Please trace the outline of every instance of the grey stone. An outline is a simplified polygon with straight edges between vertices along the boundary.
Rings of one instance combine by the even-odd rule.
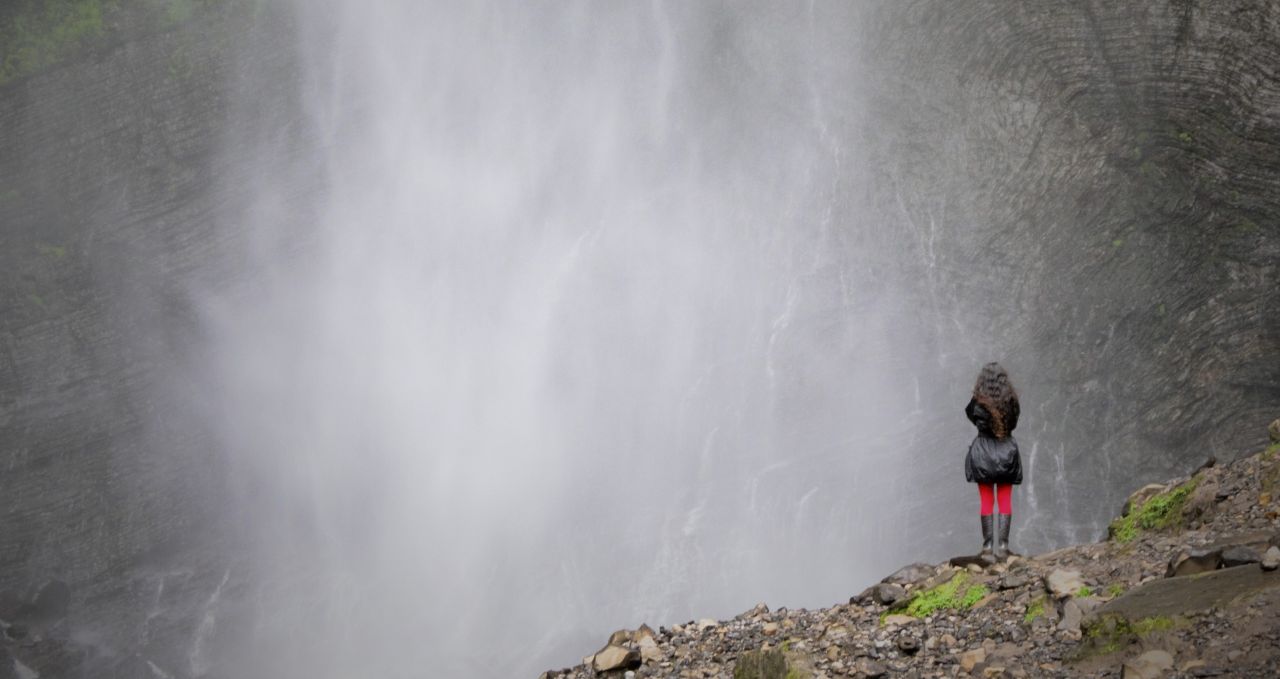
[[[1261,560],[1261,556],[1254,550],[1248,547],[1238,545],[1225,548],[1221,553],[1222,563],[1223,567],[1232,567],[1250,564],[1257,563]]]
[[[641,666],[641,657],[639,651],[614,645],[607,645],[593,656],[591,666],[597,672],[602,672],[616,670],[633,670]]]
[[[868,679],[876,679],[883,676],[888,672],[885,664],[869,658],[859,658],[854,664],[855,671]]]
[[[1030,581],[1030,576],[1024,572],[1010,572],[1003,576],[997,583],[997,589],[1002,590],[1016,589],[1026,586]]]
[[[896,642],[897,648],[903,653],[907,655],[913,655],[919,651],[921,644],[919,638],[911,634],[905,632],[898,635]]]
[[[932,577],[936,571],[935,567],[929,564],[918,562],[903,567],[883,579],[882,582],[887,583],[903,585],[917,583]]]
[[[900,585],[889,583],[881,583],[873,587],[873,600],[877,603],[884,605],[891,605],[905,598],[906,592],[904,588]]]
[[[1062,598],[1074,595],[1078,591],[1085,585],[1080,573],[1074,570],[1056,569],[1045,577],[1046,589],[1056,598]]]
[[[1080,628],[1083,612],[1074,598],[1069,598],[1063,603],[1062,610],[1062,617],[1058,625],[1058,629],[1064,631],[1078,631]]]
[[[1269,547],[1263,555],[1260,562],[1260,567],[1265,571],[1273,571],[1280,567],[1280,547],[1274,546]]]
[[[1216,570],[1222,565],[1222,557],[1220,549],[1185,549],[1177,553],[1170,559],[1166,572],[1166,577],[1184,576]]]

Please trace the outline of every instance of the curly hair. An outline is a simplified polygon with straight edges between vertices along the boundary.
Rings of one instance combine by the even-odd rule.
[[[1006,370],[995,361],[983,366],[978,376],[973,389],[973,399],[985,408],[991,416],[992,431],[997,439],[1004,439],[1008,434],[1006,423],[1006,415],[1017,407],[1018,397]]]

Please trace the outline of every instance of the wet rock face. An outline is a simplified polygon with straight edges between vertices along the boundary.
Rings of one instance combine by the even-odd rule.
[[[1015,434],[1045,455],[1061,455],[1068,479],[1055,479],[1042,463],[1027,481],[1040,507],[1058,515],[1107,517],[1133,483],[1189,472],[1205,456],[1263,444],[1256,430],[1243,431],[1234,422],[1271,420],[1280,382],[1280,362],[1267,359],[1280,349],[1280,296],[1274,294],[1280,252],[1280,166],[1270,161],[1280,143],[1280,5],[1251,1],[1211,3],[990,3],[885,3],[872,13],[871,81],[861,102],[871,111],[866,138],[877,172],[870,193],[883,220],[905,235],[919,265],[902,276],[928,282],[919,304],[953,325],[937,342],[952,353],[999,358],[1020,382],[1025,422]],[[1098,537],[1040,524],[1057,541]]]
[[[2,619],[74,620],[77,630],[91,630],[97,645],[118,651],[143,645],[190,644],[196,617],[224,572],[209,511],[218,504],[219,467],[211,440],[191,414],[175,408],[173,367],[191,346],[195,315],[185,289],[193,276],[218,276],[225,227],[215,222],[215,206],[246,190],[216,177],[225,126],[238,115],[231,109],[234,88],[248,84],[235,69],[245,42],[254,40],[242,2],[197,3],[190,17],[167,17],[147,3],[110,3],[102,31],[88,48],[31,76],[0,83],[0,469],[0,591],[22,599],[53,577],[62,582]],[[71,656],[41,652],[42,661],[19,658],[44,676],[67,676]],[[277,52],[262,51],[254,77],[278,77],[290,51],[282,44]],[[173,661],[151,652],[162,671],[177,672],[188,663],[179,651]],[[264,88],[264,111],[282,90]],[[9,3],[6,12],[38,3]],[[142,634],[150,614],[157,628]]]

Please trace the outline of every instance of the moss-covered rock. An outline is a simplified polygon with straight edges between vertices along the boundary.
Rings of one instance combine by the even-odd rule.
[[[1156,494],[1132,508],[1127,514],[1112,521],[1109,527],[1110,539],[1123,543],[1132,541],[1144,531],[1161,530],[1181,524],[1183,507],[1197,486],[1198,480],[1194,478],[1165,492]]]
[[[951,578],[933,587],[915,593],[910,597],[889,608],[882,617],[892,614],[904,614],[916,617],[924,617],[942,609],[959,610],[966,610],[973,607],[978,601],[989,594],[989,589],[981,583],[965,586],[969,581],[969,574],[961,570]]]

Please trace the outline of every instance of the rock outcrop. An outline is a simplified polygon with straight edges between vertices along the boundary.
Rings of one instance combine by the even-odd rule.
[[[1280,575],[1274,564],[1280,557],[1280,514],[1266,496],[1273,490],[1269,475],[1280,467],[1280,443],[1219,468],[1136,491],[1129,501],[1130,515],[1142,516],[1145,508],[1162,504],[1179,488],[1201,483],[1209,472],[1222,484],[1213,505],[1196,512],[1174,509],[1165,523],[1144,525],[1101,543],[1080,545],[991,565],[911,564],[843,604],[820,610],[772,610],[763,605],[715,625],[691,622],[660,628],[639,667],[609,673],[582,666],[545,672],[542,677],[665,677],[725,679],[751,677],[1105,677],[1260,677],[1280,674]],[[903,590],[901,596],[881,596],[886,585]],[[1176,566],[1195,562],[1194,574],[1185,574]]]

